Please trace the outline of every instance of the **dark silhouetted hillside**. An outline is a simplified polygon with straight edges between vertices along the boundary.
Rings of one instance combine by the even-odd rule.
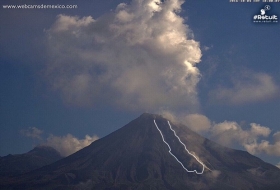
[[[280,170],[276,167],[244,151],[236,150],[224,147],[201,136],[192,131],[185,126],[171,124],[173,128],[176,132],[189,151],[197,156],[205,164],[206,168],[203,174],[187,173],[168,151],[168,147],[162,140],[161,136],[154,123],[154,119],[162,132],[166,141],[170,146],[174,155],[181,161],[184,166],[190,170],[202,171],[202,167],[183,147],[170,129],[166,119],[158,115],[148,114],[142,114],[140,117],[132,121],[123,127],[105,137],[94,142],[87,147],[69,156],[50,165],[41,168],[24,175],[11,178],[7,181],[0,184],[3,189],[117,189],[136,189],[140,190],[155,189],[163,190],[168,189],[182,190],[189,189],[274,189],[280,189]]]

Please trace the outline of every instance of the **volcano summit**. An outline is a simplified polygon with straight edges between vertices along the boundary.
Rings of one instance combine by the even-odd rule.
[[[136,189],[140,190],[153,189],[179,189],[280,189],[280,170],[276,167],[261,160],[245,151],[236,150],[224,147],[205,138],[192,131],[184,125],[171,123],[166,119],[158,115],[150,114],[145,113],[118,130],[101,139],[97,140],[87,147],[73,154],[54,163],[24,174],[4,180],[0,179],[0,185],[1,189]],[[188,172],[185,169],[198,172]]]

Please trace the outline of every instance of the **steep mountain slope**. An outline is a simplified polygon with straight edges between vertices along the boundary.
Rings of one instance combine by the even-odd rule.
[[[52,163],[58,160],[63,158],[54,148],[47,146],[38,146],[26,153],[22,154],[12,155],[8,155],[0,158],[0,176],[8,176],[22,174],[41,167]]]
[[[149,114],[143,114],[120,129],[101,139],[94,142],[89,146],[65,158],[54,163],[24,175],[9,179],[9,181],[0,182],[1,189],[180,189],[267,189],[268,186],[271,189],[279,189],[280,185],[280,170],[276,167],[270,164],[264,162],[258,158],[244,151],[230,149],[219,145],[195,133],[183,125],[175,125],[171,123],[172,127],[176,132],[182,142],[181,144],[168,124],[168,121],[160,116]],[[182,166],[190,171],[204,172],[200,175],[193,172],[187,172]],[[185,144],[189,154],[185,149],[182,143]],[[169,153],[170,148],[172,155]],[[203,165],[199,163],[203,161]]]

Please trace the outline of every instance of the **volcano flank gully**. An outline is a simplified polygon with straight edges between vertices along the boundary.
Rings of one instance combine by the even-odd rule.
[[[203,137],[192,131],[186,126],[179,124],[169,123],[168,120],[159,115],[145,113],[116,131],[94,142],[90,145],[67,157],[50,164],[26,173],[15,176],[7,177],[0,176],[0,189],[51,189],[60,190],[69,189],[73,190],[86,189],[134,189],[138,190],[155,189],[163,190],[168,189],[180,190],[191,189],[228,189],[280,189],[280,171],[277,167],[263,161],[245,151],[231,149],[220,145]]]

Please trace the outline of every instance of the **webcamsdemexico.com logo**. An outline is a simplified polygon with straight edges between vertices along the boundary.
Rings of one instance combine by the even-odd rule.
[[[258,15],[254,15],[253,18],[253,22],[268,23],[277,23],[278,21],[278,16],[274,14],[275,15],[268,15],[267,12],[271,9],[270,5],[265,5],[263,9],[260,10],[260,14]]]

